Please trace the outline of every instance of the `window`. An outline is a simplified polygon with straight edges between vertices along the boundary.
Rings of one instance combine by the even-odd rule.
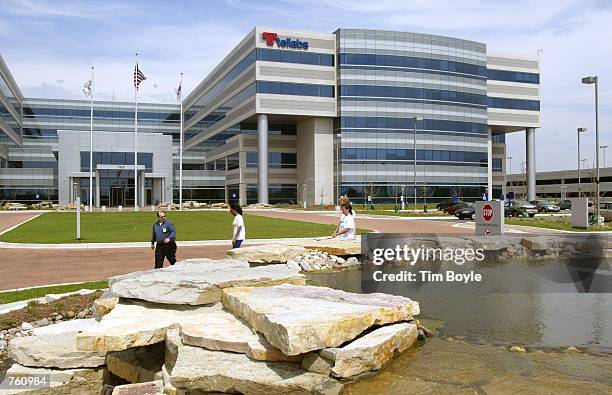
[[[530,83],[535,84],[539,84],[539,74],[535,73],[531,73],[510,71],[505,70],[487,69],[487,78],[492,80],[496,80],[514,82]]]
[[[304,64],[326,66],[334,66],[334,55],[321,53],[296,51],[271,49],[263,48],[257,48],[257,60],[264,61],[283,62],[287,63]]]
[[[328,85],[305,84],[299,83],[292,83],[269,81],[257,81],[257,93],[290,95],[303,96],[330,97],[334,97],[334,86]]]

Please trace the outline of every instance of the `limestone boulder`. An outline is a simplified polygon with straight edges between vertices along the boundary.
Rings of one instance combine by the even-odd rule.
[[[400,323],[379,328],[340,348],[336,348],[321,350],[321,356],[334,361],[331,371],[333,376],[341,378],[348,378],[363,373],[380,369],[390,361],[398,354],[406,350],[412,346],[417,339],[417,325],[410,323]]]
[[[152,345],[128,349],[123,351],[109,352],[106,361],[107,369],[115,375],[126,380],[131,383],[143,383],[161,379],[161,368],[164,363],[164,343],[160,343]]]
[[[270,264],[275,263],[284,263],[291,259],[308,252],[303,246],[278,244],[265,244],[263,245],[259,245],[228,250],[226,256],[229,258],[240,260],[245,260],[249,262]]]
[[[174,265],[161,269],[153,269],[146,271],[128,273],[111,277],[108,281],[110,286],[117,282],[132,278],[139,277],[144,273],[157,272],[164,272],[168,271],[172,272],[189,271],[197,269],[204,271],[214,270],[218,270],[223,268],[236,267],[248,268],[249,266],[248,262],[243,260],[227,259],[216,260],[204,258],[190,259],[178,261]]]
[[[329,377],[303,370],[299,364],[288,362],[273,362],[255,361],[249,358],[245,354],[208,350],[203,348],[178,344],[177,349],[177,356],[174,365],[168,370],[169,388],[187,391],[218,392],[237,392],[247,394],[267,394],[276,393],[309,394],[325,391],[330,394],[339,394],[343,388],[341,383]]]
[[[268,342],[282,351],[285,355],[295,355],[325,348],[337,347],[346,342],[354,339],[360,334],[372,326],[411,320],[413,316],[419,313],[419,303],[405,297],[378,293],[368,294],[358,294],[322,287],[282,284],[277,286],[265,287],[244,287],[228,288],[224,290],[222,302],[225,308],[248,323],[250,327],[264,335]]]
[[[280,350],[273,346],[260,334],[255,333],[247,324],[227,311],[216,311],[200,316],[197,320],[181,323],[180,328],[181,339],[184,344],[206,348],[212,350],[228,351],[242,353],[255,360],[272,361],[300,361],[302,356],[286,356]]]
[[[44,387],[33,389],[26,392],[29,395],[100,395],[103,385],[103,380],[106,370],[102,368],[63,369],[63,370],[43,368],[36,368],[26,367],[18,364],[14,364],[6,371],[6,376],[21,377],[35,376],[40,377],[45,376],[48,381]],[[13,394],[24,393],[23,389],[3,389],[1,393],[6,395]]]
[[[327,239],[310,241],[299,241],[306,249],[315,250],[337,256],[350,255],[361,255],[361,242],[359,238],[352,240]]]
[[[76,338],[79,331],[94,327],[98,324],[93,318],[67,321],[43,327],[33,329],[32,336],[15,337],[8,343],[8,354],[11,359],[21,365],[32,367],[60,368],[64,369],[69,368],[97,367],[105,364],[105,352],[79,351],[76,347]]]
[[[264,266],[249,268],[247,263],[243,261],[225,261],[221,260],[214,263],[185,263],[161,269],[136,273],[121,279],[112,279],[110,288],[113,295],[125,298],[135,299],[164,304],[177,304],[200,305],[215,303],[220,301],[222,289],[237,286],[257,286],[272,285],[284,283],[304,284],[304,276],[283,265]]]
[[[93,308],[94,306],[94,318],[99,321],[102,317],[109,313],[119,302],[119,297],[107,297],[105,298],[100,298],[94,301]]]
[[[221,309],[220,304],[205,307],[183,306],[169,306],[144,303],[137,303],[126,301],[119,304],[108,314],[101,319],[98,325],[87,328],[79,332],[76,339],[77,349],[81,351],[93,351],[100,352],[124,350],[129,348],[149,345],[165,341],[166,331],[170,328],[177,328],[181,322],[187,322],[195,320],[202,315],[212,311]]]

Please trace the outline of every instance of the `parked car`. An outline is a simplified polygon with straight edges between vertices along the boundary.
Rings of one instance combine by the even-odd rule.
[[[561,210],[567,210],[571,209],[571,200],[567,199],[566,200],[562,200],[558,205],[559,206]],[[592,207],[593,203],[591,200],[588,200],[588,207]]]
[[[539,212],[543,213],[548,212],[559,212],[561,208],[557,205],[551,203],[546,200],[542,199],[539,200],[534,200],[529,202],[534,205],[535,205]]]
[[[527,214],[530,217],[534,217],[538,210],[536,206],[526,201],[518,201],[514,200],[508,202],[509,206],[509,212],[510,216],[516,217]]]
[[[456,203],[454,203],[450,201],[445,201],[447,202],[441,202],[436,205],[437,210],[441,211],[445,211],[447,208],[455,204]]]
[[[469,207],[461,208],[456,210],[454,216],[461,220],[467,219],[471,219],[474,220],[475,218],[475,205],[471,204],[473,205],[467,206]],[[510,211],[507,203],[505,204],[504,205],[504,214],[505,218],[510,216]]]
[[[461,220],[468,219],[475,219],[475,207],[476,206],[473,205],[457,209],[454,214],[454,216]]]
[[[461,202],[446,208],[444,211],[449,214],[452,215],[456,214],[455,213],[458,209],[462,209],[471,206],[469,205],[473,205],[473,203],[463,202]]]

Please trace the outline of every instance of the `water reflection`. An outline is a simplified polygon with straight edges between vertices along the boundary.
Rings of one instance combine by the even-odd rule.
[[[418,301],[421,307],[420,318],[430,318],[445,321],[440,333],[444,336],[465,336],[467,340],[555,347],[589,345],[612,347],[612,294],[591,294],[570,292],[562,293],[534,293],[512,292],[517,289],[525,289],[525,282],[529,282],[528,287],[537,290],[541,282],[547,281],[544,277],[534,276],[517,280],[516,277],[503,275],[504,271],[514,269],[507,264],[502,267],[490,268],[490,273],[499,272],[499,276],[488,276],[495,287],[505,292],[487,293],[477,293],[460,286],[442,289],[434,284],[422,285],[415,287],[399,282],[389,282],[373,284],[363,280],[363,270],[354,270],[342,272],[309,274],[309,278],[319,285],[360,293],[381,292],[406,296]]]

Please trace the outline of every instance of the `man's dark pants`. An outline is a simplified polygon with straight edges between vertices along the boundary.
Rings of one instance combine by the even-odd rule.
[[[177,246],[175,241],[172,241],[168,243],[158,242],[156,243],[155,254],[155,268],[163,268],[164,258],[168,259],[171,265],[174,265],[176,261],[176,254]]]

